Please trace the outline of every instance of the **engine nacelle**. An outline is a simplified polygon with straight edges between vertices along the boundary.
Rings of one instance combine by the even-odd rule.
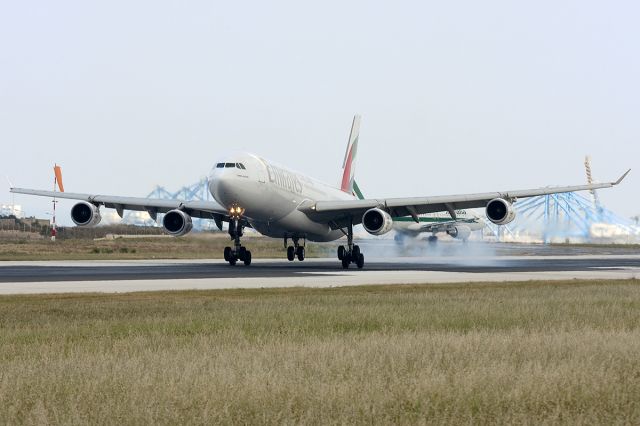
[[[377,208],[373,208],[365,212],[363,216],[362,221],[363,226],[366,231],[373,235],[380,235],[384,234],[388,232],[392,229],[393,225],[393,221],[390,215],[385,211]]]
[[[72,207],[71,212],[71,217],[73,222],[78,226],[87,227],[91,227],[97,225],[101,220],[101,215],[99,209],[96,205],[84,201],[76,204]]]
[[[486,209],[486,215],[489,220],[495,224],[500,225],[508,224],[514,220],[516,216],[515,210],[513,208],[511,203],[506,200],[500,198],[496,198],[488,202]]]
[[[192,230],[193,226],[192,222],[192,218],[188,214],[181,210],[174,209],[166,213],[163,218],[163,227],[167,233],[173,236],[181,236],[186,234]]]
[[[468,226],[462,225],[457,225],[446,230],[447,234],[454,238],[459,239],[465,240],[465,241],[469,238],[471,234],[471,230]]]

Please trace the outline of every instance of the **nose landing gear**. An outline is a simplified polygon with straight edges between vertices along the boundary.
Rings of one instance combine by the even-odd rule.
[[[251,265],[252,257],[251,252],[241,245],[240,238],[243,234],[243,226],[239,218],[236,217],[231,219],[229,223],[229,234],[234,241],[234,247],[225,247],[224,252],[224,260],[228,262],[233,267],[238,261],[242,261],[247,266]]]

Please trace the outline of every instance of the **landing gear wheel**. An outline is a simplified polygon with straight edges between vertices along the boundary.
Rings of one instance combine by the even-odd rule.
[[[354,245],[353,247],[352,254],[352,258],[357,261],[358,258],[361,252],[360,253],[360,249],[358,245]]]
[[[299,261],[303,261],[305,257],[305,248],[302,246],[298,246],[296,255]]]
[[[245,247],[242,246],[239,248],[238,255],[239,260],[244,261],[247,251]]]
[[[348,255],[349,254],[345,254],[341,260],[343,269],[348,269],[351,262],[350,263],[350,259]]]
[[[231,254],[231,247],[225,247],[224,250],[224,260],[228,262],[229,262],[232,255]]]
[[[287,249],[287,258],[289,261],[293,261],[295,257],[295,250],[293,246],[289,246]]]
[[[358,268],[358,269],[362,269],[364,265],[364,256],[362,253],[358,253],[358,255],[355,262]]]
[[[339,246],[337,251],[337,255],[339,260],[343,260],[343,259],[345,255],[345,250],[344,246]]]
[[[252,258],[251,251],[247,250],[245,250],[244,257],[243,261],[246,266],[249,266],[251,263]]]
[[[237,260],[233,255],[228,261],[231,266],[235,266],[237,261]]]

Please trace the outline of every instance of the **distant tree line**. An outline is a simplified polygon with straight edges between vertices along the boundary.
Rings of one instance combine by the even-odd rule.
[[[127,235],[162,235],[164,232],[162,227],[151,227],[121,224],[116,224],[112,225],[104,225],[93,227],[61,226],[57,226],[57,239],[86,239],[105,238],[108,234]],[[13,215],[0,215],[0,231],[9,231],[31,233],[35,233],[47,238],[51,236],[52,225],[39,222],[31,218],[20,219]]]

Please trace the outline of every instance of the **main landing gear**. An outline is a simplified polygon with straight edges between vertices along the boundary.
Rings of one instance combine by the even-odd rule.
[[[292,262],[297,257],[298,261],[303,261],[305,258],[305,245],[299,245],[299,238],[295,237],[291,239],[295,245],[287,247],[288,243],[288,239],[286,236],[284,239],[284,246],[287,250],[287,259]]]
[[[240,238],[243,234],[243,226],[239,218],[233,218],[229,223],[229,234],[234,241],[234,247],[225,247],[224,252],[224,259],[233,267],[238,261],[242,261],[246,266],[250,266],[252,260],[251,251],[247,250],[246,247],[242,246],[240,242]]]
[[[348,269],[351,263],[355,263],[358,269],[362,269],[364,265],[364,255],[360,250],[359,246],[353,244],[353,226],[351,223],[348,228],[347,236],[348,242],[347,247],[343,246],[339,246],[337,252],[338,258],[342,263],[343,269]]]

